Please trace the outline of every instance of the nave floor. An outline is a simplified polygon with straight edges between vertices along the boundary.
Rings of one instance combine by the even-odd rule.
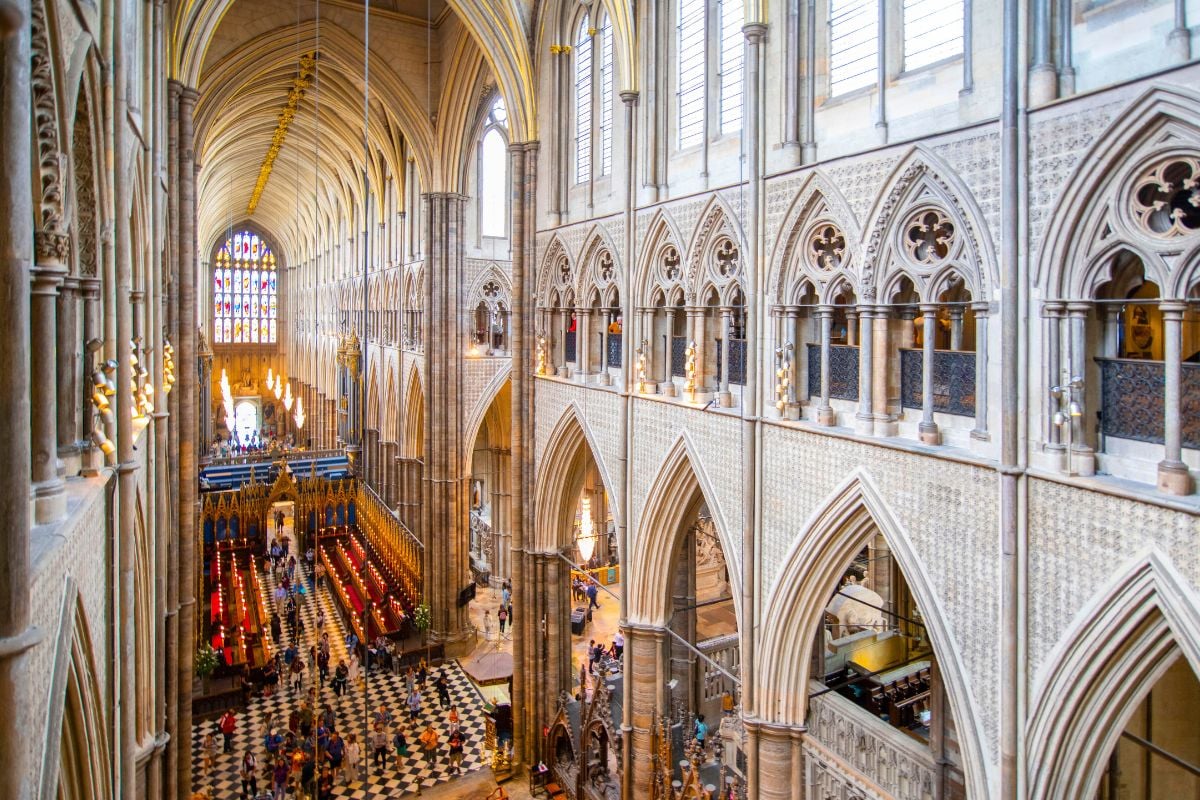
[[[365,781],[336,786],[334,797],[363,799],[389,798],[435,786],[455,778],[448,763],[448,710],[440,709],[433,683],[437,670],[431,671],[419,719],[408,722],[404,676],[374,670],[370,677],[365,708],[362,687],[353,685],[339,704],[327,682],[317,706],[329,703],[339,712],[339,733],[344,737],[355,732],[362,743],[366,729],[363,720],[383,703],[396,720],[404,719],[410,754],[397,765],[389,753],[388,767],[382,771],[374,769]],[[288,714],[299,706],[304,694],[289,695],[282,674],[278,690],[271,698],[254,698],[248,708],[236,708],[237,724],[232,753],[219,753],[210,775],[204,773],[202,750],[204,732],[213,731],[220,746],[222,739],[213,720],[200,723],[193,728],[193,789],[208,791],[212,800],[240,797],[241,785],[238,768],[246,746],[251,746],[260,766],[259,794],[267,794],[271,783],[265,776],[264,722],[268,711],[273,712],[274,726],[281,732],[286,732]],[[451,702],[456,705],[465,739],[462,769],[465,774],[485,766],[483,698],[455,661],[443,667],[450,685]],[[331,674],[339,659],[346,658],[345,631],[333,597],[327,588],[318,592],[314,603],[309,578],[298,569],[298,578],[308,599],[302,606],[306,636],[302,651],[307,664],[307,651],[319,635],[316,624],[317,602],[325,608],[331,643]],[[415,739],[431,722],[442,741],[434,763],[426,759]],[[263,573],[269,591],[274,591],[274,576],[268,568]],[[309,672],[316,676],[316,668],[305,671],[305,694],[312,688]],[[369,764],[369,747],[363,747],[363,759]]]

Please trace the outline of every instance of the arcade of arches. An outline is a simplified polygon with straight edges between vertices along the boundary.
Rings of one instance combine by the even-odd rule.
[[[10,460],[0,482],[0,705],[13,735],[0,736],[0,798],[390,797],[430,790],[450,796],[681,800],[1162,800],[1200,796],[1200,150],[1200,5],[1194,0],[767,0],[0,0],[0,366],[0,448]]]

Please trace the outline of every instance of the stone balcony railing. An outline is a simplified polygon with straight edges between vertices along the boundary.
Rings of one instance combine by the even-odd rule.
[[[827,692],[811,699],[809,705],[808,728],[804,743],[808,773],[806,782],[813,792],[810,796],[843,800],[866,797],[882,800],[930,800],[934,797],[935,767],[932,755],[926,746],[834,692]],[[812,683],[813,691],[825,688],[819,683]]]

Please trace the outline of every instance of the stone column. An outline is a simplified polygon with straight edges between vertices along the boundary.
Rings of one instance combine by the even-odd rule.
[[[1085,377],[1088,354],[1086,334],[1086,321],[1092,305],[1082,302],[1072,302],[1067,304],[1070,346],[1069,353],[1070,378]],[[1086,410],[1085,415],[1077,418],[1071,416],[1069,424],[1074,427],[1070,458],[1074,471],[1083,476],[1089,476],[1095,474],[1095,457],[1094,450],[1088,441],[1087,422],[1088,418]],[[1079,397],[1079,402],[1086,407],[1083,397]]]
[[[463,430],[463,356],[466,351],[467,329],[459,301],[467,289],[463,259],[463,213],[466,197],[452,193],[429,193],[422,195],[425,238],[427,244],[425,304],[429,334],[426,341],[425,466],[423,528],[433,534],[426,539],[424,575],[426,597],[432,612],[432,638],[444,644],[449,655],[466,643],[466,609],[457,605],[458,593],[469,581],[469,476],[465,468],[465,434]]]
[[[859,406],[855,422],[856,432],[862,435],[871,435],[874,430],[874,408],[873,404],[874,388],[874,337],[872,312],[870,306],[859,306],[857,318],[860,329],[858,337],[859,347]],[[855,326],[850,321],[850,313],[848,310],[848,336]]]
[[[988,331],[989,303],[985,301],[978,301],[971,304],[971,308],[975,316],[976,344],[975,403],[975,425],[970,434],[973,439],[986,440],[990,438],[988,432]]]
[[[790,419],[798,418],[798,407],[800,402],[809,400],[808,392],[807,369],[800,368],[807,365],[807,348],[802,336],[798,336],[799,310],[798,306],[786,306],[785,311],[785,327],[784,342],[792,344],[790,381],[786,401],[788,405],[785,415]]]
[[[608,355],[610,343],[610,334],[609,330],[611,323],[614,318],[612,310],[606,307],[601,309],[599,320],[601,328],[600,335],[601,344],[600,363],[600,384],[606,386],[611,385],[611,378]],[[629,325],[631,329],[631,320]]]
[[[847,345],[854,346],[859,345],[859,309],[854,307],[846,309],[847,327]]]
[[[194,226],[196,217],[194,153],[194,111],[198,95],[195,90],[185,87],[180,90],[179,109],[179,210],[177,247],[179,255],[178,311],[180,332],[177,345],[179,376],[175,390],[179,392],[179,514],[178,558],[179,562],[179,660],[177,677],[178,731],[190,739],[192,727],[192,705],[193,665],[196,640],[195,575],[195,530],[197,506],[196,455],[197,407],[197,338],[195,296],[195,258]],[[177,786],[181,797],[190,797],[191,781],[190,748],[181,743]]]
[[[0,318],[0,362],[8,372],[0,390],[0,446],[12,468],[3,471],[0,481],[0,518],[5,522],[0,541],[0,708],[5,709],[11,731],[32,731],[35,701],[31,695],[26,653],[42,636],[31,624],[30,581],[30,488],[27,469],[30,459],[29,285],[34,213],[30,188],[31,116],[29,0],[7,3],[16,19],[12,30],[0,31],[0,177],[0,217],[6,221],[0,232],[0,294],[11,299]],[[0,797],[27,800],[38,795],[33,779],[38,767],[27,757],[33,750],[24,736],[0,736]]]
[[[1181,406],[1182,388],[1181,346],[1181,325],[1187,306],[1183,301],[1164,301],[1159,305],[1163,316],[1164,336],[1164,459],[1158,463],[1158,489],[1164,493],[1176,495],[1191,495],[1195,489],[1195,484],[1186,464],[1182,460],[1182,443]]]
[[[182,376],[179,350],[178,278],[179,247],[173,233],[178,227],[179,210],[178,175],[179,164],[178,141],[178,112],[180,84],[168,80],[166,93],[167,105],[167,143],[166,170],[167,202],[165,235],[168,260],[166,280],[168,301],[165,306],[168,334],[173,346],[177,382],[168,398],[167,410],[170,416],[165,464],[172,468],[178,467],[180,389],[178,381]],[[178,733],[179,693],[177,685],[179,670],[179,563],[178,550],[179,510],[177,502],[168,502],[168,533],[166,582],[165,681],[164,685],[166,713],[165,734],[168,738],[165,763],[164,798],[172,800],[179,797],[178,780],[180,772],[179,758],[190,758],[190,744],[181,745]],[[95,279],[84,279],[84,341],[96,335],[98,283]],[[174,474],[170,472],[167,492],[173,496]]]
[[[940,444],[940,434],[934,418],[933,399],[933,364],[935,347],[937,305],[933,304],[921,304],[920,308],[923,322],[922,394],[922,417],[919,426],[919,435],[922,443],[934,445]]]
[[[667,710],[666,684],[669,679],[664,663],[664,633],[661,629],[630,625],[623,628],[627,653],[625,677],[632,683],[630,694],[631,704],[632,745],[630,757],[622,767],[628,775],[629,786],[633,789],[632,797],[649,797],[649,783],[653,768],[653,727],[656,715]]]
[[[80,361],[82,340],[79,330],[79,306],[81,281],[76,277],[68,276],[61,287],[56,311],[57,401],[57,420],[58,458],[64,462],[66,476],[76,475],[80,468],[80,441],[83,437],[80,426],[82,415],[82,391],[79,384],[79,377],[83,372]]]
[[[721,360],[722,366],[720,378],[718,399],[720,407],[732,407],[732,401],[730,389],[731,355],[730,338],[732,331],[732,307],[721,307],[719,311],[720,319],[721,343]],[[751,353],[746,357],[754,357]]]
[[[820,402],[818,406],[818,424],[826,426],[832,426],[836,424],[836,414],[831,405],[830,400],[831,337],[833,308],[827,305],[822,305],[817,308],[817,315],[820,325],[821,362],[820,367]]]
[[[30,364],[32,475],[36,524],[45,524],[61,518],[66,512],[64,484],[58,470],[56,344],[57,338],[56,309],[59,289],[67,272],[65,263],[69,255],[69,240],[66,235],[51,231],[39,231],[34,238],[36,263],[31,271],[30,316]],[[128,381],[123,386],[118,383],[118,396],[123,391],[128,392]],[[123,418],[118,426],[126,425]]]
[[[796,780],[802,751],[799,745],[803,730],[780,725],[749,721],[745,725],[748,735],[752,729],[758,742],[757,777],[758,795],[761,800],[790,800],[801,795],[803,782]]]
[[[1046,445],[1049,450],[1062,450],[1062,434],[1059,426],[1053,423],[1053,417],[1057,409],[1057,400],[1050,393],[1050,388],[1062,384],[1064,375],[1061,360],[1061,321],[1065,312],[1065,305],[1061,303],[1046,303],[1043,307],[1043,316],[1046,322],[1044,332],[1046,355],[1046,405],[1044,411],[1047,429]]]
[[[694,306],[687,309],[689,343],[695,343],[695,394],[699,395],[705,393],[707,386],[707,372],[706,367],[707,351],[705,331],[705,307]],[[691,401],[696,398],[687,398]]]
[[[892,400],[899,397],[899,379],[893,384],[893,375],[899,376],[899,350],[892,346],[892,328],[889,308],[885,306],[875,306],[871,313],[874,343],[873,372],[873,396],[874,436],[894,436],[897,432],[898,424],[890,411]],[[913,334],[910,320],[908,327],[910,339]]]
[[[1102,316],[1103,326],[1103,356],[1107,358],[1120,358],[1119,341],[1121,322],[1122,306],[1114,304],[1110,304],[1099,307],[1097,312]]]
[[[964,309],[959,306],[952,306],[948,311],[950,322],[950,349],[954,351],[961,351],[963,348],[963,325]]]
[[[591,374],[595,371],[592,362],[590,348],[591,342],[593,311],[590,307],[581,307],[577,309],[576,354],[576,361],[580,375],[586,381]]]

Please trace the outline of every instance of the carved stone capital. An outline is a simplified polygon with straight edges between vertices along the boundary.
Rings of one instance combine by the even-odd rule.
[[[35,263],[48,266],[68,263],[70,251],[70,237],[66,234],[53,231],[41,230],[34,233]]]

